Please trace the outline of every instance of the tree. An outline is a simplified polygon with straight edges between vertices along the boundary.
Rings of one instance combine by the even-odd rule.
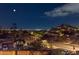
[[[12,23],[12,25],[11,29],[17,29],[17,24],[16,23]]]
[[[25,43],[25,41],[20,39],[19,39],[15,41],[16,45],[16,49],[19,50],[23,49],[23,47]]]
[[[41,49],[42,45],[41,47],[41,41],[39,40],[36,41],[31,43],[32,44],[28,45],[32,47],[29,49],[36,50]]]

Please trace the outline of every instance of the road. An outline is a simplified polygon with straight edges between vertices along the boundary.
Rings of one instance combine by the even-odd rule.
[[[79,45],[77,44],[72,44],[68,43],[70,44],[66,43],[58,42],[57,43],[53,43],[53,44],[52,48],[57,49],[58,48],[67,50],[74,51],[79,51]]]

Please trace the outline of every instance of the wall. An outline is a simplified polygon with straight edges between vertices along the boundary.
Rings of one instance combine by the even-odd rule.
[[[0,55],[45,55],[49,53],[46,51],[28,51],[30,50],[24,51],[18,51],[12,50],[10,51],[0,51]]]

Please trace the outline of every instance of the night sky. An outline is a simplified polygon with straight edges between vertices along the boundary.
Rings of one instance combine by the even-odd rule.
[[[60,7],[66,4],[57,3],[47,4],[46,3],[42,4],[38,3],[39,4],[32,3],[34,4],[28,3],[30,4],[26,3],[24,4],[0,4],[0,26],[7,26],[7,27],[11,26],[12,23],[16,23],[18,28],[25,28],[29,29],[27,28],[33,29],[38,28],[42,29],[46,29],[56,26],[60,24],[66,24],[75,25],[79,25],[79,19],[78,14],[72,14],[67,16],[63,16],[53,17],[45,15],[45,13],[44,12],[53,10],[58,7]],[[15,8],[16,11],[15,12],[13,11]]]

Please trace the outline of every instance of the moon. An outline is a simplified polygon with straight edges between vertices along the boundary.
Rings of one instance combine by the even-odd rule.
[[[13,12],[16,12],[16,9],[13,9]]]

